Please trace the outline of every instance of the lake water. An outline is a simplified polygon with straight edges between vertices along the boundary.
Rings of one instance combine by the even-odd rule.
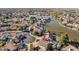
[[[69,29],[61,26],[59,25],[59,21],[55,19],[50,16],[43,16],[31,15],[30,17],[34,16],[35,17],[38,19],[41,18],[45,18],[46,19],[51,18],[51,19],[50,23],[46,26],[46,29],[51,31],[60,32],[68,33],[70,39],[72,40],[79,41],[79,32],[72,30]]]

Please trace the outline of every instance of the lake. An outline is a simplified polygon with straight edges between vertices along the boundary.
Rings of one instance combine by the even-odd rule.
[[[52,16],[42,16],[32,15],[29,17],[36,17],[36,19],[43,18],[48,19],[50,17],[51,19],[50,23],[47,25],[46,24],[46,29],[53,32],[61,32],[68,33],[70,40],[72,40],[79,41],[79,32],[72,30],[69,29],[65,27],[60,26],[59,21],[51,17]]]

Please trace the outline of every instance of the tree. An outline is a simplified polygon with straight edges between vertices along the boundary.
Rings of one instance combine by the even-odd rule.
[[[33,32],[33,29],[31,27],[30,32]]]
[[[7,43],[5,41],[0,41],[0,46],[3,46]]]
[[[23,26],[20,26],[19,30],[22,31],[23,31]]]

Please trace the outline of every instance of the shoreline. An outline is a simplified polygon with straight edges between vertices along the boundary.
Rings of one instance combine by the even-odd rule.
[[[70,30],[72,30],[78,32],[79,32],[77,29],[73,28],[67,27],[61,23],[59,21],[59,25],[62,27],[64,27]]]
[[[50,24],[49,23],[46,27],[45,25],[46,29],[47,30],[53,32],[61,32],[68,33],[69,37],[70,40],[79,41],[79,33],[77,31],[71,30],[65,27],[59,26],[54,26]]]

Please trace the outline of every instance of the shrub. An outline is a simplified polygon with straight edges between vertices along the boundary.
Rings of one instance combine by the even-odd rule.
[[[22,31],[23,31],[23,26],[20,26],[19,30]]]
[[[3,46],[7,43],[5,41],[0,41],[0,46]]]

